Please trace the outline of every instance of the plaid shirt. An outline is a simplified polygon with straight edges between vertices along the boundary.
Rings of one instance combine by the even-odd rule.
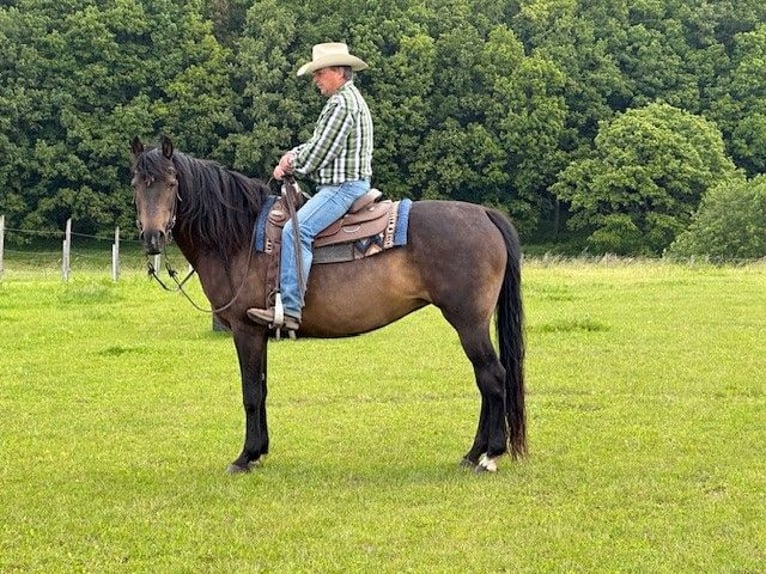
[[[364,99],[351,80],[342,85],[327,101],[320,115],[311,138],[306,142],[293,149],[294,158],[292,164],[295,173],[314,178],[319,185],[336,184],[348,181],[372,178],[373,124],[369,109]]]

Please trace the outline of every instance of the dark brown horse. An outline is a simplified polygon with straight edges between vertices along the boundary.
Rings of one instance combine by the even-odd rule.
[[[509,220],[499,212],[472,204],[448,201],[418,201],[412,205],[406,246],[396,247],[360,261],[315,265],[311,269],[299,336],[327,338],[361,334],[385,326],[426,305],[435,304],[457,332],[463,348],[474,369],[476,383],[482,397],[477,434],[462,463],[480,470],[496,471],[498,457],[508,451],[515,459],[526,454],[526,440],[523,365],[524,353],[520,283],[521,252],[517,234]],[[229,472],[244,472],[256,465],[269,448],[266,408],[268,330],[247,319],[246,309],[265,306],[267,296],[265,278],[269,256],[252,251],[251,239],[257,215],[271,191],[265,184],[209,161],[196,159],[174,150],[172,142],[164,137],[160,148],[146,149],[138,137],[132,140],[132,182],[138,214],[140,236],[147,254],[159,254],[172,237],[198,274],[203,289],[220,321],[232,330],[240,367],[246,427],[243,451],[229,466]],[[493,312],[496,316],[499,358],[489,336]]]

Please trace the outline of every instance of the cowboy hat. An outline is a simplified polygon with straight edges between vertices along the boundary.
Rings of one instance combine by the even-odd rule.
[[[353,71],[360,71],[365,69],[369,66],[358,57],[354,56],[349,53],[348,46],[344,43],[322,43],[313,46],[312,53],[312,61],[301,66],[297,72],[297,76],[301,76],[308,73],[312,73],[318,69],[334,66],[350,66]]]

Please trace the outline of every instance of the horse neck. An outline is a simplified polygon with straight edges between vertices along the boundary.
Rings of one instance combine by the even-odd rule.
[[[176,227],[174,233],[178,245],[187,260],[195,266],[201,257],[215,256],[227,266],[230,260],[249,245],[257,212],[267,190],[253,180],[216,164],[184,155],[182,164],[177,164],[177,172],[183,171],[183,177],[179,178],[179,198]]]
[[[177,233],[174,233],[174,241],[183,255],[190,265],[196,268],[198,266],[199,256],[199,249],[190,238],[188,233],[179,230]]]

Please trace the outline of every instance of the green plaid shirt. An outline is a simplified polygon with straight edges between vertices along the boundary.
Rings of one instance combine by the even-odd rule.
[[[365,100],[351,80],[342,85],[327,101],[320,115],[311,138],[292,150],[294,157],[292,166],[295,173],[313,178],[319,184],[339,184],[343,182],[364,179],[370,179],[372,174],[373,126],[371,115]]]

